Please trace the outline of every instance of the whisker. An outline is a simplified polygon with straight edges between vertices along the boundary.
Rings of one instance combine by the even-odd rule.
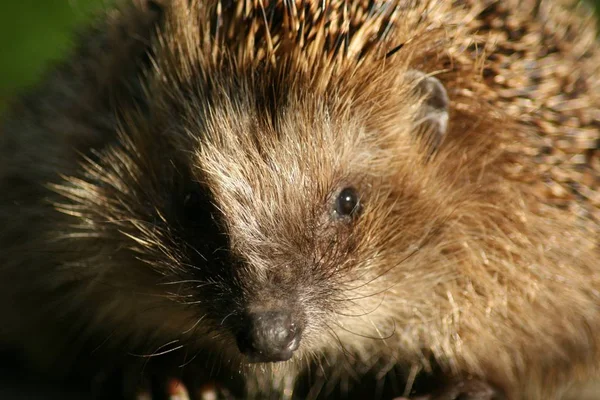
[[[335,325],[341,329],[347,332],[352,334],[363,338],[381,341],[384,341],[392,337],[395,333],[395,327],[391,334],[385,337],[377,337],[366,335],[360,334],[352,331],[346,328],[342,325],[338,323],[334,322]]]
[[[385,300],[385,296],[386,292],[383,292],[384,296],[382,297],[380,301],[375,307],[375,308],[369,311],[366,311],[361,314],[348,314],[337,311],[333,311],[338,315],[339,315],[347,317],[360,317],[368,315],[374,312],[382,305],[384,300]],[[343,301],[350,301],[354,303],[355,303],[353,299],[343,299]]]
[[[188,329],[184,331],[183,330],[183,334],[186,334],[195,329],[198,325],[206,316],[206,314],[205,314],[196,321],[193,325],[193,326]]]
[[[235,314],[236,314],[236,311],[232,311],[232,312],[225,316],[221,322],[220,324],[223,325],[226,319]]]
[[[116,328],[111,331],[111,332],[101,343],[92,350],[90,354],[94,354],[98,351],[99,351],[101,347],[105,345],[113,336],[118,329],[119,328]]]
[[[337,341],[339,345],[341,350],[345,357],[348,357],[347,361],[351,363],[356,361],[356,359],[352,353],[345,348],[343,342],[339,336],[335,331],[333,328],[332,328],[327,324],[325,324],[326,327],[334,337],[336,341]]]
[[[178,368],[184,368],[194,361],[201,352],[200,350],[196,352],[190,360],[185,360],[186,357],[187,359],[187,354],[186,352],[186,356],[184,359],[184,363],[179,365]]]
[[[160,349],[165,347],[179,342],[179,340],[177,339],[163,345],[159,347],[158,347],[156,351],[152,353],[144,355],[145,354],[141,354],[127,353],[130,355],[137,357],[141,357],[148,358],[155,357],[167,354],[174,351],[178,350],[184,347],[184,345],[180,345],[170,349],[159,352]]]

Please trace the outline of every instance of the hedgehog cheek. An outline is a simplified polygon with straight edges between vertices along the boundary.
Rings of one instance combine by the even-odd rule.
[[[435,152],[441,144],[447,132],[449,115],[449,99],[445,88],[439,80],[420,71],[410,69],[407,73],[409,80],[414,81],[415,85],[414,89],[419,100],[419,108],[415,116],[415,124],[414,128],[418,138],[425,146],[429,154]]]

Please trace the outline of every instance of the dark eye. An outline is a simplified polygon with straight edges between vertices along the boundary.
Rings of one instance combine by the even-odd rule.
[[[191,209],[199,205],[200,201],[200,196],[198,192],[194,191],[190,191],[185,195],[184,200],[184,204],[183,204],[186,209]]]
[[[202,194],[199,190],[192,190],[185,194],[183,201],[183,214],[188,223],[201,221],[205,217],[206,207]]]
[[[339,217],[347,216],[354,216],[359,212],[361,207],[360,202],[359,196],[357,190],[351,187],[343,189],[339,194],[336,200],[335,211]]]

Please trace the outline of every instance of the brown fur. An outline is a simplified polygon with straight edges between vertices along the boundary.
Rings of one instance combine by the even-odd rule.
[[[499,386],[510,399],[557,399],[572,381],[592,378],[598,366],[600,318],[599,182],[600,58],[592,25],[567,3],[523,1],[391,2],[327,2],[325,12],[319,2],[173,1],[158,12],[141,3],[116,11],[81,39],[78,51],[14,108],[0,135],[0,287],[3,342],[23,347],[29,359],[48,370],[51,365],[73,366],[93,348],[110,357],[130,352],[155,353],[172,350],[219,362],[234,372],[243,364],[232,335],[241,312],[258,304],[284,304],[304,316],[303,340],[292,361],[266,369],[245,369],[249,383],[265,372],[277,381],[300,373],[313,361],[333,376],[373,369],[382,376],[395,365],[404,370],[427,371],[437,365],[447,376],[474,376]],[[420,102],[406,76],[410,68],[433,74],[445,85],[451,101],[450,130],[433,158],[415,139],[412,124]],[[330,213],[337,192],[347,186],[357,187],[365,210],[354,222],[333,220]],[[196,224],[182,211],[188,191],[201,192]]]

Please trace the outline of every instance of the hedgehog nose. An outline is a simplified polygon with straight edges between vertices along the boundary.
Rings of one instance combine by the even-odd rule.
[[[245,329],[242,329],[237,338],[237,343],[240,350],[252,363],[285,361],[290,359],[293,353],[299,346],[301,334],[301,328],[293,319],[289,312],[275,311],[262,312],[252,313],[247,316]]]

